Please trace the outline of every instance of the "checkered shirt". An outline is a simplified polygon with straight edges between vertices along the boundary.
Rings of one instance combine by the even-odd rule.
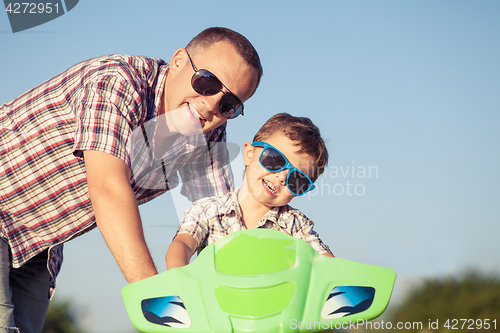
[[[237,199],[239,188],[234,192],[225,195],[205,198],[199,200],[193,203],[189,209],[184,213],[184,217],[179,226],[176,234],[189,234],[195,239],[198,245],[197,253],[200,253],[206,246],[217,241],[223,237],[229,234],[237,231],[246,229],[242,221],[242,214]],[[328,246],[322,242],[317,232],[313,230],[314,223],[300,211],[288,205],[279,207],[275,207],[267,212],[260,220],[254,228],[263,228],[281,231],[296,238],[306,240],[319,254],[332,253]]]
[[[95,227],[95,220],[88,194],[83,150],[95,150],[111,154],[123,160],[132,170],[131,184],[139,203],[144,203],[178,185],[180,176],[183,180],[181,192],[193,201],[206,196],[226,194],[234,187],[225,144],[226,130],[224,125],[215,130],[192,137],[179,136],[168,151],[159,158],[153,153],[154,143],[150,136],[155,134],[159,107],[169,66],[163,60],[138,56],[112,55],[87,60],[76,65],[0,107],[0,235],[10,244],[13,268],[17,268],[43,250],[49,249],[48,269],[52,276],[50,296],[55,288],[55,280],[62,262],[62,243],[90,230]]]

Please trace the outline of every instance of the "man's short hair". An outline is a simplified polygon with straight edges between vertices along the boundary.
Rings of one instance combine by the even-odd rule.
[[[248,40],[248,39],[239,33],[230,29],[222,27],[213,27],[205,29],[201,32],[190,41],[186,47],[187,51],[194,51],[198,48],[203,49],[209,47],[209,46],[221,41],[226,41],[232,44],[245,61],[248,64],[256,70],[257,74],[257,81],[255,89],[258,87],[261,78],[263,74],[263,69],[257,52],[253,46]]]
[[[307,117],[296,117],[286,113],[279,113],[270,118],[259,130],[254,137],[253,141],[265,141],[272,136],[280,132],[286,135],[291,140],[296,142],[296,146],[300,146],[299,153],[303,153],[312,157],[315,161],[315,166],[313,174],[309,176],[313,182],[323,173],[328,161],[328,152],[325,143],[320,134],[319,128]]]

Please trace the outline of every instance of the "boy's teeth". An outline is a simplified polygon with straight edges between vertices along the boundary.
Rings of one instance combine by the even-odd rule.
[[[268,190],[269,190],[273,193],[276,194],[276,190],[274,188],[271,183],[270,183],[266,180],[264,178],[264,184]]]

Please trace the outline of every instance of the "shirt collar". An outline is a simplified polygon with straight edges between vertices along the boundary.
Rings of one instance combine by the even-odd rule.
[[[161,66],[160,65],[157,83],[154,93],[155,99],[154,104],[155,110],[154,108],[153,116],[154,118],[158,117],[160,109],[161,101],[163,99],[165,83],[166,83],[166,78],[168,74],[169,70],[169,66],[170,65],[166,64]]]
[[[288,205],[282,207],[276,206],[271,209],[265,213],[256,226],[256,228],[263,226],[268,221],[279,226],[284,229],[286,229],[287,225],[283,217],[283,213],[287,210]],[[238,187],[235,191],[230,194],[231,198],[221,207],[221,211],[227,214],[234,213],[239,220],[242,221],[242,216],[241,209],[238,202],[238,194],[241,188],[242,187]]]

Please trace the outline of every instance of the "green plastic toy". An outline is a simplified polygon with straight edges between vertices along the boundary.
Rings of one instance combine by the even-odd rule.
[[[387,268],[363,264],[339,258],[330,258],[319,254],[306,242],[277,231],[266,229],[250,229],[233,233],[206,247],[194,261],[186,266],[172,269],[152,277],[130,284],[123,288],[122,293],[130,319],[138,330],[144,332],[246,333],[251,332],[267,333],[286,332],[314,332],[341,326],[335,323],[357,323],[378,317],[388,305],[396,277],[395,271]]]

